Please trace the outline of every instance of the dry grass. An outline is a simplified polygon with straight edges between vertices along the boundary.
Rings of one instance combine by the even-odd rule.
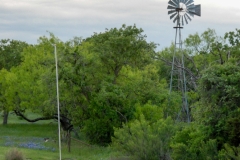
[[[7,152],[5,156],[5,160],[24,160],[24,157],[21,151],[20,152],[17,148],[13,148],[11,149]]]

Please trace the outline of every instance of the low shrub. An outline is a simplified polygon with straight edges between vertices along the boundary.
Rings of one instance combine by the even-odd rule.
[[[24,160],[24,156],[23,156],[22,152],[21,152],[16,148],[14,148],[10,150],[6,153],[5,158],[5,160]]]
[[[171,118],[163,119],[158,120],[157,122],[151,123],[145,119],[143,115],[141,115],[140,118],[126,124],[124,124],[122,128],[115,128],[114,137],[112,137],[113,141],[113,145],[116,149],[129,156],[133,159],[140,160],[169,160],[171,159],[170,152],[171,154],[170,144],[170,140],[175,133],[175,129],[174,122]]]

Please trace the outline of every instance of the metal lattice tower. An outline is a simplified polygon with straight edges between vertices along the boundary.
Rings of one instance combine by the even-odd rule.
[[[182,44],[181,29],[183,29],[184,21],[187,25],[188,24],[188,20],[192,21],[191,20],[190,16],[194,18],[194,15],[201,16],[201,5],[195,5],[193,4],[194,0],[169,0],[167,9],[169,9],[168,14],[170,15],[170,19],[173,19],[174,24],[176,21],[176,27],[173,28],[176,30],[175,39],[174,52],[172,62],[170,85],[169,93],[170,95],[173,89],[173,84],[176,85],[176,91],[177,89],[180,93],[181,91],[182,99],[182,106],[180,111],[178,115],[178,120],[190,122],[191,120],[190,112],[189,107],[187,96],[187,82],[185,72],[184,59],[184,55],[182,51]]]

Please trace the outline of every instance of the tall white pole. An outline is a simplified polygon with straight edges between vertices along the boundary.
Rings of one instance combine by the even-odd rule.
[[[56,83],[57,97],[57,101],[58,117],[58,130],[59,146],[59,160],[61,160],[61,141],[60,126],[61,128],[60,123],[60,114],[59,99],[59,92],[58,77],[58,62],[56,50],[56,44],[54,44],[55,61],[56,69]]]

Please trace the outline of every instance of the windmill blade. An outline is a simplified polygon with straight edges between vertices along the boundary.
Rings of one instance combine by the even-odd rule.
[[[187,12],[186,14],[185,14],[187,18],[191,21],[191,19],[188,14]]]
[[[195,1],[193,0],[189,0],[185,5],[187,6]]]
[[[168,4],[173,5],[171,6],[177,7],[177,4],[176,4],[171,1],[169,1]]]
[[[179,0],[172,0],[176,5],[177,9],[179,6]]]
[[[173,21],[175,24],[176,20],[178,20],[179,23],[179,15],[177,15]]]
[[[195,7],[195,5],[193,4],[189,4],[187,7],[187,9],[190,9]]]
[[[176,9],[176,7],[175,7],[168,5],[167,9]]]
[[[176,10],[170,10],[169,12],[168,10],[168,15],[176,12]]]
[[[177,13],[174,13],[174,14],[170,16],[170,20],[171,19],[177,15]]]
[[[179,0],[172,0],[175,4],[179,4]]]
[[[184,25],[183,15],[182,17],[181,15],[182,21],[182,25]]]
[[[187,25],[188,24],[187,17],[186,19],[186,14],[184,14],[184,18]]]

